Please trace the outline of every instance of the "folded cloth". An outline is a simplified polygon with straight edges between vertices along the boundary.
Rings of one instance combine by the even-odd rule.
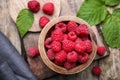
[[[29,68],[27,64],[24,60],[20,55],[13,45],[11,43],[7,38],[1,31],[0,34],[0,63],[1,61],[0,68],[0,79],[5,80],[37,80],[35,76],[33,74]]]

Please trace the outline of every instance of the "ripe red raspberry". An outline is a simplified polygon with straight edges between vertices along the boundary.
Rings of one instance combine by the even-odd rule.
[[[34,47],[30,47],[29,49],[29,53],[27,54],[31,57],[34,57],[38,55],[39,53],[39,52],[38,48]]]
[[[50,37],[46,39],[45,42],[45,47],[49,49],[50,47],[51,49],[52,38]]]
[[[68,70],[74,68],[76,65],[76,63],[65,62],[64,65],[64,67]]]
[[[88,31],[87,25],[83,24],[80,24],[76,29],[76,34],[79,36],[85,37],[88,36],[89,32]]]
[[[82,41],[81,38],[77,38],[75,41],[75,43],[78,43]]]
[[[101,56],[103,56],[105,54],[106,50],[107,49],[103,46],[98,46],[97,50],[97,54]]]
[[[45,17],[47,16],[42,16],[39,20],[39,25],[41,28],[45,27],[46,24],[50,21],[49,18]]]
[[[78,26],[76,22],[72,21],[69,21],[67,25],[67,30],[70,31],[75,31],[77,27]]]
[[[76,62],[78,60],[78,56],[77,52],[73,51],[71,53],[70,51],[67,55],[67,61],[70,62]]]
[[[40,7],[40,5],[38,1],[32,0],[28,2],[28,7],[31,11],[35,13],[39,11]]]
[[[50,48],[47,52],[47,55],[48,57],[51,61],[54,60],[55,56],[55,52],[51,49]]]
[[[96,66],[93,67],[92,70],[93,75],[100,76],[101,72],[102,72],[100,67],[96,65]]]
[[[57,61],[56,59],[54,62],[54,63],[59,66],[63,66],[64,65],[62,61],[62,63]]]
[[[77,35],[75,34],[76,33],[72,31],[68,33],[68,39],[74,41],[77,39]]]
[[[85,40],[87,41],[84,41],[86,47],[86,51],[87,53],[91,53],[92,51],[92,44],[90,40]]]
[[[78,56],[78,62],[80,63],[84,63],[88,61],[89,59],[89,55],[86,53],[83,54]]]
[[[42,9],[45,14],[52,15],[54,11],[54,4],[51,2],[47,2],[49,3],[44,4]]]
[[[51,44],[51,49],[56,52],[60,51],[61,49],[61,43],[57,41],[53,41]]]
[[[64,34],[63,37],[63,39],[68,39],[68,35],[66,34]]]
[[[75,44],[75,50],[80,53],[84,53],[86,49],[85,43],[82,41]]]
[[[74,50],[75,43],[70,40],[69,40],[66,39],[62,41],[62,48],[66,51],[68,52]]]
[[[62,22],[58,23],[55,25],[56,30],[57,29],[59,28],[64,32],[66,32],[67,26],[67,25]]]
[[[58,41],[62,41],[63,39],[63,33],[61,29],[55,29],[52,33],[51,38],[52,36],[52,40]]]
[[[57,53],[56,54],[55,59],[57,62],[62,63],[66,61],[67,57],[67,53],[63,50]]]

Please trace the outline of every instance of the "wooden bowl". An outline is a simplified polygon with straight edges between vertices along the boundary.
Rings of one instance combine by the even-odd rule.
[[[56,18],[50,21],[43,29],[39,37],[38,45],[41,57],[43,61],[49,68],[58,73],[63,74],[73,74],[83,71],[85,69],[91,64],[95,57],[97,48],[96,49],[96,45],[92,37],[92,35],[90,31],[91,31],[90,28],[91,27],[87,24],[89,23],[87,23],[81,19],[76,17],[70,16],[61,16],[63,17]],[[48,33],[50,33],[52,28],[56,23],[64,21],[70,21],[70,20],[74,21],[79,24],[83,24],[83,23],[87,25],[88,25],[88,29],[90,34],[90,36],[92,43],[92,47],[93,49],[90,55],[90,56],[89,60],[85,63],[77,66],[76,67],[69,70],[66,69],[55,64],[51,61],[49,59],[46,54],[46,50],[44,44],[44,42],[46,38],[47,37],[51,34]]]

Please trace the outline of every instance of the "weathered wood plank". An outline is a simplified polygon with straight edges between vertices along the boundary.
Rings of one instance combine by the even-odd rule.
[[[7,4],[8,0],[0,0],[0,31],[4,33],[8,38],[9,40],[10,38],[10,40],[15,47],[19,52],[21,55],[21,45],[19,36],[16,26],[12,20],[10,16],[8,11],[8,7]]]

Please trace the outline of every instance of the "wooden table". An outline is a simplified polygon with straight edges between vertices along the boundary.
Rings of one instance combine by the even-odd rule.
[[[85,70],[77,74],[71,75],[64,75],[58,74],[52,77],[45,79],[46,80],[120,80],[120,53],[119,49],[108,48],[110,49],[110,53],[109,57],[107,57],[103,59],[95,61]],[[0,31],[2,31],[10,40],[15,47],[19,52],[20,54],[21,52],[21,44],[17,29],[15,24],[11,18],[8,11],[8,6],[10,5],[7,5],[8,0],[0,0]],[[67,10],[71,9],[73,13],[67,13],[64,15],[76,15],[77,9],[78,8],[79,8],[80,3],[76,3],[80,1],[81,0],[62,0],[60,1],[65,1],[64,5],[66,4],[70,5],[70,8]],[[97,64],[101,67],[102,71],[102,73],[100,77],[93,76],[91,73],[91,70],[94,65],[95,65]],[[33,34],[34,35],[39,35],[39,31],[38,33],[28,33],[27,35]],[[67,6],[62,6],[62,9],[65,9],[63,8]],[[74,7],[78,7],[76,8],[74,10]],[[60,14],[63,15],[64,11],[63,13]],[[35,44],[37,44],[36,42]]]

